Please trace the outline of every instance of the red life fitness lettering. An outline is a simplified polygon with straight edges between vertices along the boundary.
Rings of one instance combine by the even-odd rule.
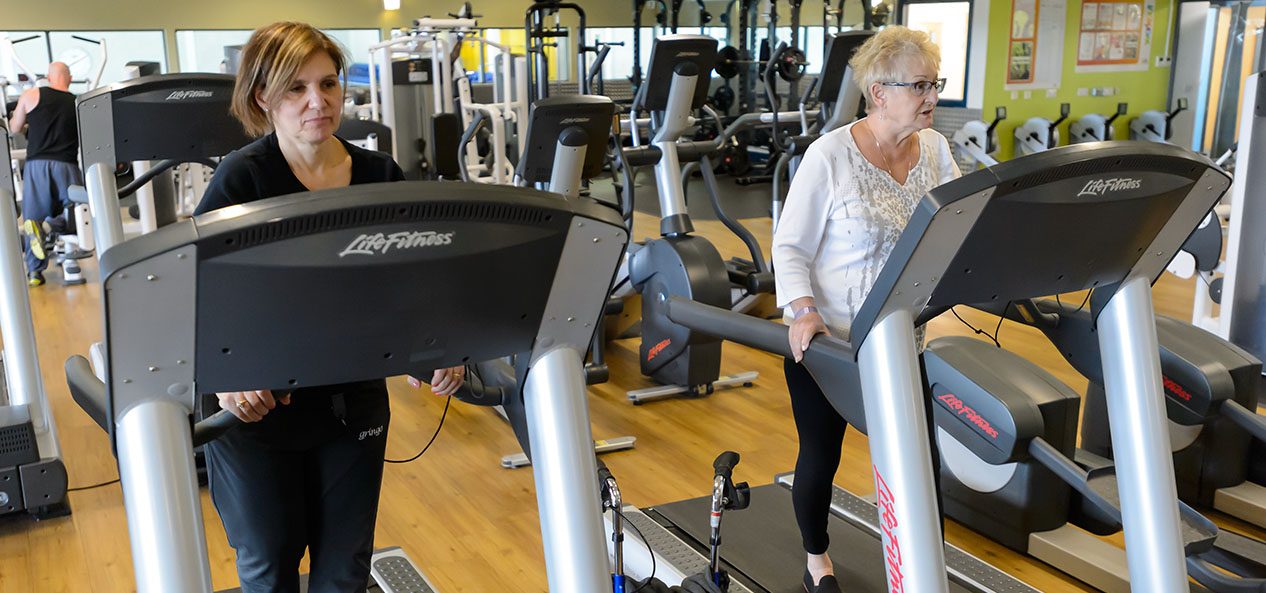
[[[661,352],[671,344],[671,339],[666,339],[654,345],[649,351],[647,360],[649,361],[652,360]]]
[[[990,437],[996,439],[1000,433],[984,418],[954,395],[948,393],[938,397],[938,398],[946,407],[960,416],[963,416],[983,432]]]
[[[898,524],[895,506],[895,499],[886,482],[876,466],[872,465],[873,471],[876,479],[877,501],[880,512],[880,520],[882,532],[887,543],[884,550],[889,588],[890,593],[904,593],[901,550],[898,539],[894,530]]]
[[[1165,390],[1172,393],[1186,401],[1190,401],[1192,399],[1192,395],[1188,392],[1179,384],[1168,377],[1163,375],[1163,383]]]

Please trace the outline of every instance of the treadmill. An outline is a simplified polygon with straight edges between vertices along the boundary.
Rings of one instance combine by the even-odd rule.
[[[525,380],[512,396],[520,400],[531,448],[549,584],[554,591],[599,591],[611,586],[604,553],[600,505],[592,485],[596,470],[582,361],[629,237],[619,213],[592,201],[522,188],[430,182],[400,182],[352,186],[262,200],[182,221],[125,242],[119,232],[98,232],[107,355],[104,386],[97,382],[82,356],[67,362],[67,378],[76,399],[107,431],[118,458],[138,593],[211,593],[209,566],[193,460],[191,418],[196,393],[253,389],[289,389],[406,374],[516,354],[528,363]],[[102,162],[94,162],[88,174],[97,213],[118,213],[117,191]],[[480,269],[516,287],[516,291],[490,291],[479,283],[442,281],[467,278],[470,269]],[[166,104],[149,112],[150,125],[178,127],[182,110]],[[366,307],[364,286],[377,286],[375,307]],[[277,298],[246,298],[262,290]]]
[[[1169,593],[1189,590],[1165,415],[1150,286],[1201,219],[1229,187],[1229,178],[1208,160],[1176,147],[1123,143],[1086,144],[1055,149],[976,172],[931,190],[916,209],[851,328],[853,343],[818,335],[802,359],[841,416],[869,436],[882,536],[850,548],[850,555],[837,554],[837,573],[846,576],[841,585],[851,591],[882,591],[886,572],[888,591],[944,591],[976,588],[946,570],[929,459],[926,421],[913,329],[955,305],[1030,298],[1099,286],[1116,286],[1096,309],[1100,340],[1105,356],[1106,396],[1114,434],[1126,436],[1113,442],[1132,590]],[[753,554],[763,558],[784,547],[795,551],[794,569],[777,582],[798,584],[802,562],[798,535],[779,541],[775,524],[790,516],[787,498],[751,491],[753,508],[730,515],[725,526],[730,544],[720,552],[733,571],[745,574]],[[784,356],[789,355],[786,326],[745,317],[674,295],[660,294],[669,319],[687,327]],[[697,539],[700,509],[664,505],[653,509],[682,540]],[[1068,227],[1086,230],[1086,238],[1063,250],[1049,250],[1049,244],[1065,244]],[[855,566],[839,566],[863,549],[873,550]],[[744,514],[765,525],[748,529],[737,525]],[[992,443],[990,427],[967,423]],[[735,545],[734,530],[758,539]],[[1006,457],[1006,443],[996,442],[996,455]],[[1044,221],[1042,225],[1015,225],[1016,220]],[[675,514],[692,517],[674,522]]]
[[[0,516],[24,511],[36,519],[65,516],[71,513],[67,491],[68,478],[59,441],[57,428],[40,370],[25,267],[20,246],[27,238],[20,236],[13,171],[10,165],[9,137],[0,129],[0,244],[9,245],[0,256],[0,328],[4,349],[0,356]]]

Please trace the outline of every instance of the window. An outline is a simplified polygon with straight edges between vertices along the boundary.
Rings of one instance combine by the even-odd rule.
[[[571,80],[574,67],[569,56],[571,56],[570,39],[560,37],[553,40],[557,47],[545,47],[545,54],[549,63],[549,78],[553,81]],[[522,28],[504,28],[500,29],[484,29],[481,34],[490,41],[511,46],[513,52],[522,55],[526,55],[526,31]],[[528,67],[533,68],[532,63],[529,59]]]
[[[9,31],[0,33],[0,39],[7,38],[12,44],[14,54],[18,60],[38,76],[44,74],[50,61],[48,53],[47,34],[42,31]],[[4,77],[12,83],[25,73],[17,62],[5,59],[4,54],[0,55],[0,77]]]
[[[167,59],[163,31],[83,31],[63,32],[55,31],[48,33],[53,60],[65,62],[71,69],[73,83],[71,89],[75,93],[89,91],[89,79],[96,73],[102,53],[101,46],[97,42],[105,42],[106,62],[101,74],[100,85],[105,85],[124,80],[126,63],[136,61],[157,62],[161,72],[167,71]]]
[[[225,47],[245,45],[253,31],[248,29],[239,30],[178,30],[176,33],[179,68],[180,72],[223,72],[226,58]],[[357,63],[368,63],[369,46],[381,42],[381,32],[377,29],[323,29],[322,31],[340,44],[346,53],[350,65]]]
[[[124,68],[128,61],[150,61],[159,63],[162,70],[167,68],[163,31],[62,31],[0,32],[0,36],[8,36],[14,43],[14,54],[39,76],[45,75],[49,64],[54,61],[64,62],[70,67],[72,78],[71,92],[80,93],[90,90],[91,79],[101,65],[102,49],[101,41],[105,43],[106,61],[98,84],[104,86],[124,79]],[[9,76],[9,69],[21,69],[15,64],[0,64],[0,76]]]
[[[607,80],[614,80],[631,77],[633,70],[633,27],[588,27],[585,32],[585,45],[592,46],[599,42],[612,43],[623,43],[623,46],[612,46],[603,63],[603,78]],[[651,36],[648,32],[651,28],[643,28],[641,53],[648,59]]]
[[[199,72],[219,73],[225,71],[224,65],[226,58],[225,47],[245,44],[251,35],[252,30],[178,30],[176,34],[179,71],[184,73]]]
[[[940,104],[950,106],[964,106],[966,102],[966,86],[968,74],[969,31],[972,5],[970,1],[924,2],[915,1],[905,5],[904,24],[910,28],[925,31],[940,48],[941,52],[940,76],[947,79],[945,90],[940,95]]]
[[[362,63],[368,63],[369,47],[382,41],[381,31],[377,29],[321,29],[328,35],[341,45],[346,53],[349,64]]]

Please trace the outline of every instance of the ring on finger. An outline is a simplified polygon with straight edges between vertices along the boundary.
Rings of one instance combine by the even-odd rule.
[[[242,412],[246,412],[247,411],[246,404],[246,400],[238,400],[236,403],[237,408]]]

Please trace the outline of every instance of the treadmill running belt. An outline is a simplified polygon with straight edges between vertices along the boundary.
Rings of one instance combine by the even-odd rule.
[[[805,557],[793,510],[790,490],[776,484],[751,488],[751,505],[747,509],[727,512],[723,515],[721,556],[726,563],[741,570],[746,577],[771,593],[804,593],[802,582],[805,564]],[[885,564],[879,539],[832,514],[829,518],[828,529],[836,575],[844,591],[863,593],[886,593]],[[709,534],[710,496],[651,507],[706,550]],[[965,593],[969,590],[951,581],[948,588],[951,593]]]

